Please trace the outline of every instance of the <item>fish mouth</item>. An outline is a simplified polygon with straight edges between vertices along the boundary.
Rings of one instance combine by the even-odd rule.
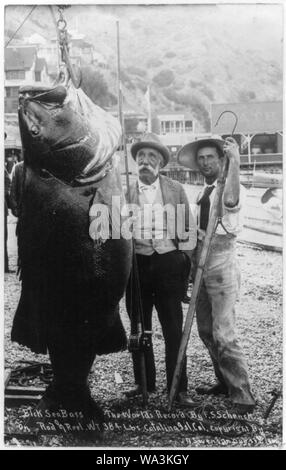
[[[45,104],[62,105],[67,95],[67,91],[65,87],[61,85],[51,88],[42,86],[37,87],[31,86],[26,86],[20,87],[19,92],[19,98],[20,104],[24,101],[35,101],[41,104]]]
[[[92,148],[91,147],[88,143],[88,139],[86,136],[81,138],[76,141],[69,144],[61,144],[63,145],[57,144],[55,145],[50,147],[50,151],[55,152],[66,151],[75,150],[85,146],[88,148],[88,147]]]

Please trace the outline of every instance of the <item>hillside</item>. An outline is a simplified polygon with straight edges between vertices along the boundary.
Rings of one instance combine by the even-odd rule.
[[[87,39],[107,58],[109,67],[104,74],[110,93],[116,96],[116,20],[120,21],[120,42],[123,90],[126,109],[144,112],[144,94],[149,83],[151,87],[152,112],[185,111],[190,112],[199,123],[202,130],[209,130],[209,111],[211,102],[236,102],[278,100],[282,100],[282,10],[280,5],[174,5],[165,6],[125,5],[73,6],[64,12],[68,27],[85,34]],[[49,9],[44,6],[38,6],[19,33],[18,38],[28,36],[35,32],[47,37],[56,34]],[[24,17],[29,11],[28,7],[6,6],[6,33],[9,37],[19,24],[19,17]]]

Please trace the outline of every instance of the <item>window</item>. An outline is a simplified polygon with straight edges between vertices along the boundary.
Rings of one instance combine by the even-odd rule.
[[[160,133],[163,134],[165,133],[165,122],[163,121],[160,122],[160,126],[161,130]]]
[[[5,102],[5,113],[17,113],[18,105],[18,99],[12,98],[10,98],[6,97]]]
[[[176,133],[182,132],[181,131],[181,123],[182,125],[181,121],[176,121],[176,128],[175,129]]]
[[[256,134],[251,140],[251,153],[267,153],[265,154],[277,153],[277,138],[275,134]]]
[[[35,71],[35,81],[39,82],[40,80],[41,82],[41,72],[37,71],[36,73]]]
[[[277,134],[255,134],[251,139],[250,143],[251,153],[254,154],[260,154],[277,153],[278,149],[277,148]],[[231,136],[236,140],[240,148],[240,152],[243,156],[248,154],[248,136],[245,136],[238,134]],[[230,135],[224,135],[221,137],[225,138]]]
[[[21,79],[25,79],[25,71],[23,70],[14,70],[12,71],[7,71],[6,74],[6,79],[9,80],[9,79],[14,80]]]
[[[19,87],[6,87],[6,96],[7,98],[18,97],[18,93]]]
[[[193,131],[193,122],[191,120],[187,120],[186,122],[185,120],[185,130],[186,132],[190,132]]]

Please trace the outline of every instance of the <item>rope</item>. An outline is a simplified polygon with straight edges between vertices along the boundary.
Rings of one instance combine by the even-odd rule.
[[[5,48],[8,46],[17,33],[21,28],[35,9],[36,9],[37,5],[34,5],[28,14],[17,29],[13,34],[12,36],[7,42],[5,46]]]

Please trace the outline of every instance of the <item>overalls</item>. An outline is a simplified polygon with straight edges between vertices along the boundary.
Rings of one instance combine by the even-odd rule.
[[[221,231],[215,234],[211,242],[209,255],[203,276],[203,280],[198,300],[196,313],[199,336],[207,347],[213,363],[215,373],[219,382],[227,387],[230,399],[237,404],[255,404],[254,399],[250,389],[246,361],[236,336],[235,325],[235,304],[239,294],[240,284],[240,272],[236,255],[236,235]],[[204,240],[198,240],[196,257],[198,262]]]

